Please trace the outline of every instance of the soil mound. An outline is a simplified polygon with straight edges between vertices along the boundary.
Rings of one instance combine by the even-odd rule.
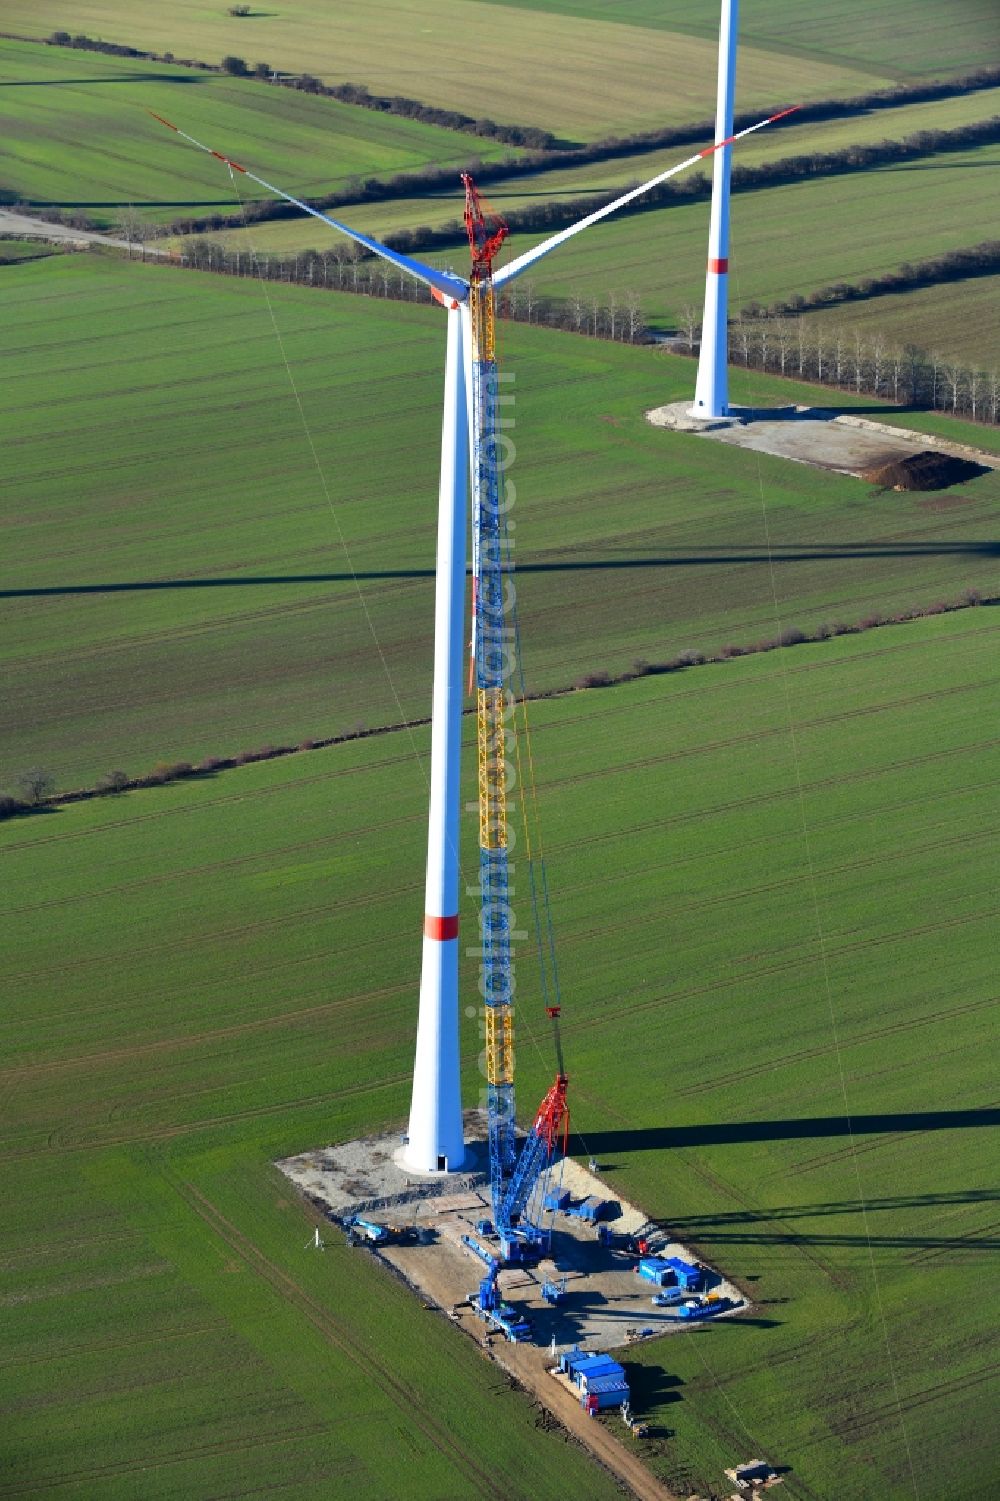
[[[900,491],[923,491],[940,490],[969,480],[987,472],[985,467],[970,461],[935,451],[922,451],[862,472],[862,477],[884,489]]]

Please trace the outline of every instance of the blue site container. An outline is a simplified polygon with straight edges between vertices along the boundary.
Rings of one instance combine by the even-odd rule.
[[[595,1381],[611,1377],[619,1378],[624,1376],[623,1367],[609,1356],[596,1356],[591,1360],[578,1365],[573,1372],[573,1378],[577,1384],[586,1389]]]
[[[629,1398],[629,1388],[624,1376],[610,1376],[593,1382],[581,1395],[581,1404],[589,1410],[622,1406]]]
[[[658,1286],[672,1285],[677,1279],[677,1271],[666,1259],[655,1257],[641,1257],[638,1266],[638,1272],[641,1277]]]
[[[571,1195],[568,1190],[560,1189],[551,1191],[545,1195],[543,1202],[546,1211],[565,1211],[570,1203]]]
[[[675,1257],[664,1258],[666,1265],[671,1267],[676,1275],[678,1285],[686,1289],[696,1290],[701,1286],[703,1275],[703,1270],[700,1266],[684,1261],[681,1257]]]

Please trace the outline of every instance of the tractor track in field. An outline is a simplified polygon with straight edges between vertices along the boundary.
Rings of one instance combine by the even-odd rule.
[[[575,884],[561,883],[560,899],[576,898],[587,892],[603,892],[624,882],[637,881],[653,876],[662,871],[662,861],[642,866],[636,865],[625,871],[613,874],[609,872],[599,879]],[[959,834],[907,847],[907,853],[920,853],[959,846],[964,848],[982,839],[993,838],[1000,834],[1000,829],[989,829],[966,835]],[[828,876],[875,866],[890,857],[883,852],[878,854],[817,869],[817,876]],[[742,888],[732,894],[732,899],[756,895],[781,889],[800,880],[802,871],[795,869],[788,875],[776,880]],[[712,859],[719,859],[786,839],[787,835],[767,835],[711,851]],[[705,857],[699,852],[678,857],[671,862],[673,870],[696,863]],[[728,895],[702,899],[696,905],[716,905],[731,899]],[[940,820],[929,827],[936,829],[952,825],[947,820]],[[867,812],[862,815],[854,815],[854,820],[871,817]],[[679,910],[691,910],[696,904],[688,903]],[[576,845],[577,849],[589,842],[585,840]]]
[[[909,1412],[945,1397],[959,1395],[976,1386],[994,1379],[1000,1370],[1000,1362],[980,1368],[974,1372],[938,1383],[908,1397],[894,1398],[855,1417],[831,1421],[830,1426],[833,1432],[843,1439],[850,1439],[859,1431],[899,1418],[900,1414]]]
[[[206,1031],[167,1038],[157,1038],[125,1047],[8,1067],[0,1070],[0,1083],[10,1084],[29,1076],[46,1075],[119,1062],[134,1062],[143,1057],[234,1038],[255,1031],[264,1031],[347,1009],[354,1005],[366,1005],[376,1000],[406,993],[413,987],[404,983],[367,992],[357,993],[315,1005]]]
[[[977,692],[1000,683],[1000,679],[984,679],[971,684],[960,684],[825,716],[810,720],[796,721],[795,732],[800,735],[859,719],[867,718],[920,704]],[[778,739],[788,740],[788,725],[784,724],[686,748],[630,761],[615,762],[615,776],[626,773],[744,746],[759,744]],[[580,772],[574,776],[540,783],[540,791],[566,785],[578,786],[596,778],[609,776],[604,767]],[[803,787],[805,793],[823,783],[813,783]]]
[[[742,1084],[764,1074],[770,1074],[778,1067],[806,1061],[835,1051],[834,1044],[830,1042],[816,1047],[806,1048],[739,1069],[723,1075],[675,1090],[677,1098],[689,1098]],[[921,1027],[950,1021],[956,1017],[991,1008],[996,1004],[996,997],[988,997],[982,1000],[939,1010],[926,1015],[874,1028],[851,1036],[850,1047]]]
[[[84,1470],[71,1471],[15,1487],[4,1487],[3,1496],[25,1495],[69,1485],[89,1484],[173,1466],[196,1460],[228,1455],[239,1455],[250,1449],[259,1449],[297,1442],[328,1430],[330,1424],[318,1424],[297,1428],[286,1428],[279,1434],[262,1436],[248,1434],[238,1439],[222,1440],[212,1444],[191,1444],[183,1450],[130,1462],[125,1461]]]
[[[302,786],[328,780],[329,773],[312,777],[295,779],[294,783],[283,783],[248,794],[229,794],[200,803],[189,803],[140,815],[134,819],[123,818],[88,829],[44,836],[38,840],[24,840],[8,847],[9,851],[21,849],[31,850],[43,844],[57,844],[66,839],[77,839],[100,834],[108,829],[123,828],[178,814],[193,814],[205,808],[237,803],[261,795],[276,795],[289,785]],[[584,841],[587,846],[651,830],[661,831],[682,824],[772,802],[779,802],[799,795],[798,788],[785,788],[743,798],[632,825],[627,829],[592,836]],[[817,780],[802,787],[802,795],[828,788],[910,769],[916,766],[992,748],[1000,741],[985,741],[972,746],[895,761],[887,767],[854,771]],[[102,962],[95,958],[70,965],[57,965],[9,975],[8,980],[36,980],[44,976],[77,969],[83,964]],[[417,821],[421,815],[413,814],[399,819],[349,830],[339,837],[346,838],[377,832]],[[328,902],[318,907],[306,909],[264,921],[268,927],[284,925],[331,909]],[[187,946],[214,941],[221,935],[216,931],[187,940]],[[234,936],[262,925],[255,923],[241,928],[224,930],[221,936]],[[382,899],[381,895],[356,899],[351,905],[368,906]],[[335,773],[339,775],[360,773],[364,768],[358,767]],[[142,950],[145,955],[157,952],[156,945]],[[573,778],[564,783],[547,785],[576,785]],[[176,945],[172,942],[159,947],[173,949]],[[912,799],[892,806],[906,807]],[[24,908],[11,910],[34,910],[31,903]],[[989,781],[978,786],[991,787],[994,782]],[[550,847],[550,854],[564,846]],[[171,877],[151,877],[154,881]],[[354,948],[370,946],[370,941]],[[840,819],[833,822],[852,821]]]
[[[916,926],[910,929],[900,930],[875,938],[860,940],[833,948],[828,945],[826,951],[828,959],[912,937],[945,930],[995,915],[995,910],[988,911]],[[636,1001],[629,1004],[629,1013],[646,1012],[699,996],[710,994],[734,984],[732,975],[727,973],[723,978],[670,994],[663,994],[645,1001]],[[754,969],[743,976],[744,980],[757,980],[799,968],[804,964],[817,962],[815,954],[807,953]],[[616,1023],[617,1017],[600,1016],[576,1023],[569,1023],[563,1027],[564,1035]]]
[[[37,839],[26,839],[12,842],[4,847],[4,853],[28,850],[49,844],[91,837],[113,829],[128,828],[167,817],[192,814],[200,811],[275,795],[291,787],[307,787],[322,783],[412,764],[413,751],[350,767],[340,767],[322,772],[296,777],[279,785],[223,793],[195,803],[186,803],[141,814],[109,820],[96,827],[44,835]],[[386,824],[385,821],[329,836],[343,838],[377,831],[392,824],[415,821],[420,815],[412,814]],[[352,744],[362,738],[370,738],[379,732],[370,732],[366,737],[354,737],[339,743]],[[409,727],[418,727],[430,721],[413,721]],[[189,782],[198,785],[197,774]],[[288,756],[270,758],[287,760]],[[248,765],[268,764],[260,761]],[[219,772],[206,774],[213,777]]]
[[[42,846],[99,836],[109,830],[130,828],[163,818],[192,814],[279,793],[291,787],[304,787],[347,776],[409,764],[411,755],[403,755],[360,766],[296,778],[273,787],[258,788],[251,792],[232,793],[105,822],[91,828],[61,832],[13,842],[5,846],[5,853],[30,852]],[[672,825],[791,795],[784,789],[685,813],[632,824],[623,829],[589,835],[571,844],[551,844],[548,853],[594,845],[629,835],[668,828]],[[894,772],[995,748],[1000,742],[999,738],[892,762],[889,766],[849,772],[810,783],[801,790],[805,792]],[[425,815],[414,812],[394,820],[365,825],[284,848],[280,854],[333,843],[334,838],[350,838],[372,834],[418,821]],[[173,879],[203,870],[221,869],[252,861],[255,857],[247,856],[150,877],[85,894],[80,900]],[[73,897],[3,909],[6,915],[33,911],[48,906],[78,900]],[[845,814],[819,825],[824,828],[855,821],[870,814]],[[541,791],[574,784],[575,778],[541,784]],[[745,736],[734,740],[716,743],[715,750],[745,742]],[[782,836],[772,835],[758,837],[754,844],[766,843]],[[995,785],[990,780],[959,792]],[[886,806],[890,808],[907,807],[912,799]],[[358,898],[355,904],[364,905],[370,898]],[[726,848],[747,848],[745,840],[740,845]],[[25,974],[11,978],[28,978]]]
[[[146,1143],[166,1142],[202,1131],[266,1118],[286,1112],[322,1105],[329,1105],[361,1095],[374,1094],[403,1084],[412,1079],[412,1068],[378,1079],[293,1099],[288,1099],[194,1121],[149,1127],[120,1134],[83,1138],[80,1122],[76,1120],[58,1125],[49,1130],[44,1143],[16,1148],[0,1153],[0,1161],[26,1160],[51,1153],[67,1153]]]
[[[701,897],[691,901],[674,903],[672,909],[676,913],[695,912],[733,903],[799,886],[803,871],[797,867],[787,875],[774,880],[740,888],[714,897]],[[910,857],[959,847],[966,849],[984,840],[995,840],[1000,833],[1000,828],[988,828],[969,834],[953,835],[908,846],[906,853]],[[561,895],[565,900],[577,896],[583,891],[594,890],[605,891],[624,882],[631,882],[662,869],[661,865],[653,864],[646,867],[635,867],[625,872],[579,886],[563,885]],[[882,853],[815,869],[817,878],[826,879],[872,868],[884,863],[887,857]],[[644,919],[636,918],[615,923],[618,931],[641,924]],[[585,939],[594,936],[595,930],[587,930],[577,936]]]
[[[843,720],[893,710],[913,703],[932,700],[938,696],[974,691],[982,684],[954,685],[947,688],[818,718],[799,722],[795,727],[801,731],[824,727]],[[667,763],[699,754],[706,750],[717,751],[787,734],[786,727],[748,733],[654,757],[640,759],[624,766],[626,770]],[[6,849],[33,848],[45,843],[65,838],[83,838],[107,828],[121,827],[178,812],[193,811],[190,807],[163,810],[103,824],[100,829],[81,830],[11,843]],[[358,767],[338,768],[310,778],[296,778],[290,785],[303,785],[343,775],[354,775],[409,762],[413,752],[403,752]],[[553,726],[536,726],[536,734],[543,734],[550,728],[563,729],[568,726],[625,712],[629,706],[617,704],[593,714],[582,714],[566,717]],[[366,733],[366,739],[427,726],[429,719],[420,717],[397,724],[381,726]],[[853,656],[839,657],[828,663],[808,663],[781,669],[790,673],[811,672],[860,660]],[[899,642],[863,653],[862,660],[915,649],[915,643]],[[571,686],[544,691],[536,695],[529,695],[528,702],[545,702],[581,691]],[[605,773],[598,771],[588,771],[569,778],[540,783],[542,788],[547,789],[580,782]],[[249,794],[227,794],[198,803],[199,809],[239,800]],[[704,685],[677,690],[684,696],[704,692]],[[970,635],[991,634],[1000,626],[977,627]],[[266,795],[279,789],[256,789],[252,796]],[[721,680],[712,687],[723,688],[729,686]],[[105,647],[97,647],[94,651],[103,651]],[[717,666],[726,664],[706,663]],[[584,691],[608,691],[604,689]]]
[[[834,669],[919,650],[926,650],[930,643],[901,640],[879,647],[866,645],[864,650],[828,657],[823,661],[787,662],[788,653],[794,648],[781,648],[780,666],[777,662],[767,670],[761,669],[760,679],[781,681],[788,677],[824,673]],[[634,704],[615,703],[602,708],[575,715],[561,716],[557,725],[539,727],[536,733],[540,735],[551,729],[561,732],[567,725],[582,723],[589,725],[606,718],[636,713]],[[688,697],[728,690],[733,686],[720,676],[717,681],[674,687],[672,696]],[[1000,629],[1000,625],[986,625],[962,632],[962,640],[996,634]],[[581,692],[607,693],[609,687],[622,685],[613,684],[592,690],[565,689],[566,694]],[[877,627],[862,634],[869,636],[886,627]],[[939,643],[942,647],[953,645],[949,638]],[[726,663],[707,663],[703,666],[726,666]],[[642,682],[644,677],[634,677],[629,682]],[[652,670],[646,677],[655,677],[661,675]],[[775,653],[758,653],[754,656],[771,656]],[[829,646],[836,638],[830,638],[825,644]],[[693,672],[696,668],[686,668],[683,672]],[[539,701],[529,696],[529,704]]]
[[[500,1489],[495,1478],[477,1465],[428,1411],[417,1388],[405,1385],[394,1376],[391,1369],[338,1325],[332,1315],[289,1274],[273,1261],[194,1185],[174,1179],[174,1186],[180,1197],[250,1270],[267,1283],[285,1302],[290,1304],[316,1328],[321,1335],[373,1381],[380,1391],[389,1395],[401,1412],[416,1425],[435,1449],[454,1464],[477,1488],[475,1494],[479,1497],[494,1497],[498,1501],[513,1501],[511,1494]]]
[[[904,1261],[912,1265],[918,1265],[960,1254],[967,1246],[969,1250],[977,1249],[976,1244],[982,1237],[990,1236],[1000,1229],[1000,1220],[995,1220],[985,1225],[981,1225],[963,1235],[951,1239],[947,1245],[934,1246],[918,1249],[903,1257]]]
[[[172,869],[166,872],[137,877],[105,887],[93,888],[86,892],[3,908],[2,915],[6,917],[43,911],[158,886],[172,882],[249,867],[260,867],[261,859],[259,852]],[[271,849],[268,853],[268,864],[272,868],[285,857],[319,849],[330,850],[341,837],[351,838],[375,831],[371,829],[350,830],[343,836],[328,833],[313,839]],[[422,888],[423,882],[413,881],[388,890],[380,889],[380,900],[390,897],[394,900]],[[330,903],[331,912],[369,905],[371,897],[360,896]],[[417,821],[418,815],[408,815],[392,822],[390,828]]]
[[[0,1160],[18,1160],[53,1151],[62,1152],[128,1144],[140,1141],[159,1141],[320,1104],[367,1093],[374,1093],[405,1083],[410,1073],[402,1072],[385,1078],[297,1099],[274,1102],[267,1105],[170,1126],[165,1125],[83,1141],[77,1126],[64,1125],[50,1132],[44,1146],[23,1147],[2,1154]],[[949,1019],[956,1014],[982,1009],[994,1003],[988,1000],[907,1023],[900,1023],[851,1039],[850,1047],[875,1040],[880,1037]],[[730,976],[671,996],[662,996],[632,1005],[632,1012],[656,1010],[699,995],[709,994],[732,983]],[[816,1157],[787,1170],[786,1176],[796,1176],[849,1154],[868,1151],[896,1137],[882,1136],[860,1147],[853,1143],[835,1152]],[[791,1055],[786,1059],[770,1060],[766,1072],[785,1062],[794,1063],[832,1053],[836,1046],[833,1042]],[[609,1026],[609,1017],[595,1017],[564,1028],[567,1036]],[[755,971],[755,979],[793,969],[808,960],[808,955]],[[85,1058],[61,1061],[54,1067],[92,1066],[99,1058],[91,1054]],[[131,1050],[115,1050],[115,1058],[127,1058],[159,1046],[156,1042]],[[960,918],[922,927],[919,931],[945,929],[972,919]],[[746,1078],[759,1074],[764,1065],[755,1065],[745,1073]],[[16,1073],[7,1078],[9,1085],[17,1081]],[[871,940],[847,947],[867,947]],[[469,1063],[472,1053],[463,1055],[463,1063]],[[69,1141],[63,1140],[63,1132],[71,1132]],[[689,1093],[703,1093],[701,1088],[692,1088]],[[175,1045],[171,1040],[163,1044],[167,1049]],[[726,1086],[715,1081],[709,1088]],[[44,1064],[41,1071],[51,1072]]]
[[[356,908],[364,909],[379,905],[390,897],[396,899],[405,894],[419,890],[418,882],[388,892],[379,892],[377,896],[358,897],[334,904],[324,904],[319,908],[300,909],[296,912],[271,920],[275,923],[293,922],[302,917],[315,916],[318,911],[325,911],[331,915],[341,911]],[[743,902],[748,898],[787,888],[799,879],[798,871],[776,881],[760,883],[712,899],[700,898],[677,906],[678,911],[697,911],[709,905],[726,905],[732,902]],[[225,868],[255,860],[257,856],[248,856],[196,867],[167,876],[152,876],[139,883],[127,883],[89,895],[103,895],[109,892],[132,889],[132,884],[152,884],[201,872]],[[997,830],[979,830],[975,835],[955,835],[913,846],[910,853],[927,853],[960,845],[964,847],[993,835]],[[838,875],[877,865],[884,857],[877,855],[832,866],[820,872],[823,876]],[[590,889],[606,889],[608,885],[626,879],[632,879],[643,871],[632,870],[626,874],[606,879],[601,882],[591,882],[565,888],[566,895],[571,896]],[[587,941],[603,930],[598,927],[569,933],[567,942]],[[22,908],[8,909],[8,913],[34,911],[63,903],[57,898],[55,901],[27,905]],[[350,946],[350,952],[362,951],[378,939]],[[10,977],[14,979],[40,978],[40,971]],[[324,839],[288,848],[297,850],[328,841]],[[365,994],[386,994],[399,987],[387,987],[384,991],[370,992]],[[206,1038],[224,1034],[229,1029],[204,1034]],[[66,901],[86,901],[88,896],[66,899]],[[266,1019],[250,1025],[271,1025]],[[630,925],[641,924],[641,919],[632,919]],[[0,1070],[0,1078],[4,1077],[10,1070]],[[294,1013],[285,1013],[281,1019],[286,1019]],[[343,946],[338,946],[338,953],[344,953]],[[654,865],[647,868],[652,871],[660,867]],[[57,972],[66,966],[55,966]],[[627,921],[619,926],[630,926]],[[206,940],[196,939],[192,943]],[[185,1041],[196,1040],[188,1037]],[[59,1060],[60,1064],[69,1060]]]
[[[226,1331],[227,1326],[221,1324],[198,1326],[185,1330],[169,1332],[160,1331],[131,1340],[98,1341],[86,1344],[69,1345],[41,1354],[14,1356],[0,1362],[0,1370],[32,1365],[41,1365],[94,1354],[119,1352],[153,1344],[181,1342],[186,1339],[200,1338]]]
[[[344,951],[338,944],[328,948],[316,950],[304,955],[283,957],[270,964],[255,965],[253,972],[255,980],[278,971],[286,977],[294,969],[332,960]],[[130,997],[122,1000],[46,1015],[46,1024],[60,1024],[68,1020],[104,1018],[132,1008],[134,1003]],[[397,995],[407,988],[405,981],[372,991],[352,991],[349,997],[342,996],[336,1004],[345,1004],[372,994]],[[157,998],[165,1004],[178,997],[190,997],[190,985],[183,983],[157,991]],[[0,1024],[16,1030],[25,1026],[37,1026],[37,1016],[31,1015]],[[301,994],[300,999],[317,994],[314,988]],[[57,966],[53,973],[64,973],[69,966]],[[25,1065],[19,1064],[11,1067],[18,1069]],[[58,1063],[66,1060],[54,1059]],[[22,974],[21,979],[30,977]]]
[[[929,1127],[924,1130],[886,1133],[881,1133],[860,1144],[852,1133],[844,1147],[808,1159],[782,1171],[782,1178],[793,1178],[821,1167],[825,1167],[847,1158],[855,1158],[885,1146],[896,1146],[902,1141],[916,1140],[931,1133],[933,1128]],[[998,1103],[992,1101],[974,1108],[985,1110],[995,1110]],[[767,1183],[771,1178],[764,1178],[761,1183]],[[852,1118],[847,1114],[845,1120]],[[861,1130],[858,1135],[866,1134]]]

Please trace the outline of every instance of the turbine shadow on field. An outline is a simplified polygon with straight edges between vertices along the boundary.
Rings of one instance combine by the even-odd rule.
[[[883,1212],[909,1209],[931,1211],[967,1205],[992,1205],[1000,1200],[1000,1192],[988,1189],[933,1192],[864,1200],[843,1200],[751,1210],[740,1210],[670,1219],[669,1230],[683,1238],[688,1236],[705,1245],[795,1246],[800,1245],[837,1247],[868,1246],[873,1248],[905,1250],[990,1251],[1000,1248],[1000,1239],[973,1231],[965,1235],[939,1235],[926,1231],[915,1234],[884,1235],[871,1232],[866,1222],[856,1233],[818,1231],[814,1228],[782,1228],[783,1223],[809,1221],[827,1216],[857,1216],[863,1212],[866,1220]]]
[[[848,1138],[872,1134],[888,1134],[1000,1126],[1000,1108],[983,1108],[904,1113],[864,1114],[696,1125],[665,1126],[589,1133],[585,1144],[575,1138],[571,1139],[570,1152],[601,1157],[619,1152],[659,1150],[799,1139]]]
[[[858,1204],[856,1199],[812,1203],[804,1205],[788,1205],[771,1207],[764,1213],[751,1210],[728,1210],[720,1214],[694,1215],[671,1221],[672,1226],[698,1230],[702,1227],[731,1226],[756,1223],[765,1218],[772,1223],[780,1220],[843,1214],[856,1211]],[[865,1212],[870,1214],[907,1208],[930,1209],[962,1205],[1000,1202],[1000,1190],[993,1189],[971,1190],[958,1190],[865,1199]]]
[[[82,209],[121,209],[134,207],[132,200],[48,200],[40,198],[31,198],[18,201],[29,208]],[[191,199],[179,200],[160,200],[142,199],[142,208],[173,208],[192,211],[214,208],[233,209],[233,198],[220,200]],[[14,205],[7,203],[0,206],[11,209]]]
[[[681,550],[670,556],[550,560],[518,563],[518,575],[587,571],[657,569],[762,564],[766,565],[895,558],[949,556],[990,558],[1000,555],[1000,541],[973,541],[900,544],[845,544],[803,548],[774,546],[770,553],[764,548],[747,548],[737,551],[702,547],[686,556]],[[147,580],[0,589],[0,598],[22,598],[204,589],[369,582],[409,581],[434,578],[433,567],[392,569]]]
[[[136,73],[103,78],[93,78],[29,80],[9,80],[0,82],[1,88],[18,87],[81,86],[97,84],[142,83],[154,82],[172,84],[199,84],[205,80],[195,76],[176,76],[172,74],[156,73]]]

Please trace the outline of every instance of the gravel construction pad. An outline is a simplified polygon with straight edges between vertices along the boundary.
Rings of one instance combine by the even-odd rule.
[[[963,445],[940,441],[923,434],[882,424],[846,413],[819,408],[795,406],[767,409],[731,406],[729,417],[705,420],[691,418],[688,402],[680,402],[653,409],[646,414],[651,424],[780,457],[803,464],[857,476],[932,449],[971,461],[987,468],[1000,468],[1000,458]]]
[[[402,1143],[398,1135],[373,1137],[308,1152],[279,1162],[278,1166],[325,1216],[340,1222],[353,1213],[369,1213],[380,1222],[432,1231],[429,1244],[383,1246],[378,1253],[418,1291],[448,1312],[455,1312],[481,1339],[486,1327],[470,1311],[453,1309],[478,1288],[484,1265],[460,1243],[462,1234],[474,1235],[475,1221],[491,1214],[484,1121],[480,1113],[468,1113],[464,1129],[475,1161],[470,1171],[422,1179],[406,1172],[397,1162]],[[535,1331],[533,1344],[549,1357],[553,1338],[558,1350],[574,1346],[605,1351],[633,1341],[640,1329],[650,1331],[645,1338],[692,1327],[672,1309],[652,1306],[653,1287],[635,1273],[636,1255],[598,1244],[595,1229],[576,1218],[558,1213],[553,1224],[553,1255],[535,1268],[509,1268],[498,1275],[503,1297],[530,1318]],[[652,1226],[641,1210],[616,1198],[599,1177],[569,1158],[561,1167],[561,1184],[576,1200],[591,1195],[611,1200],[619,1209],[610,1226],[618,1242],[648,1229],[651,1249],[693,1260],[691,1253]],[[749,1306],[738,1288],[712,1271],[706,1284],[745,1312]],[[559,1305],[549,1305],[540,1296],[543,1281],[566,1277],[566,1296]]]

